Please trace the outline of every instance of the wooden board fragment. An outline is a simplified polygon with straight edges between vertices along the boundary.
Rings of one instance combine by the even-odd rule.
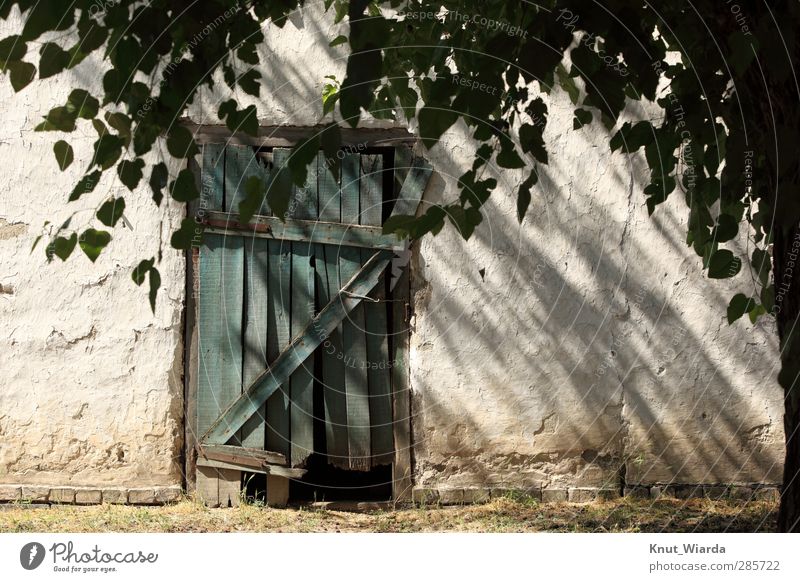
[[[369,401],[369,417],[370,421],[372,465],[389,464],[393,461],[393,443],[389,348],[388,350],[387,307],[384,275],[370,296],[378,302],[364,301],[366,349],[366,366]],[[361,203],[360,224],[372,226],[382,225],[383,189],[383,155],[363,155],[361,159],[360,196]],[[369,259],[369,253],[362,249],[362,263]]]
[[[200,249],[199,268],[199,282],[198,323],[199,330],[198,395],[197,401],[198,431],[203,432],[212,424],[222,411],[240,395],[242,390],[241,375],[242,364],[241,343],[242,332],[241,328],[243,287],[243,248],[241,238],[209,235]],[[198,494],[207,495],[210,505],[238,503],[238,492],[240,485],[239,473],[224,470],[216,472],[198,472]],[[223,479],[218,484],[199,482],[208,479]],[[212,491],[218,491],[215,498]]]
[[[364,313],[364,306],[358,304],[342,322],[342,348],[344,353],[345,391],[346,396],[349,463],[350,470],[369,470],[371,449],[369,403],[366,367],[366,343]],[[346,154],[342,162],[341,219],[344,224],[358,224],[360,209],[360,156],[356,154]],[[343,246],[339,251],[339,271],[342,279],[347,280],[353,277],[362,266],[360,250]]]
[[[242,459],[252,459],[256,465],[268,464],[287,465],[287,460],[285,456],[277,452],[249,447],[242,447],[229,445],[209,444],[203,444],[199,446],[198,457],[228,461],[233,462],[242,462],[247,465],[247,461]]]
[[[269,241],[262,239],[244,239],[245,263],[245,306],[246,310],[243,353],[243,385],[247,386],[260,374],[267,369],[267,341],[269,300],[268,285],[269,257]],[[242,428],[241,441],[245,447],[265,447],[266,407],[262,407]]]
[[[383,235],[381,225],[375,227],[289,218],[283,220],[277,217],[254,216],[248,224],[241,224],[239,214],[219,212],[207,212],[202,222],[207,226],[206,232],[220,234],[239,235],[251,238],[263,238],[273,240],[308,242],[321,245],[352,246],[368,249],[378,248],[396,250],[405,248],[403,241],[399,240],[396,235]]]
[[[326,454],[329,463],[341,468],[347,468],[349,455],[347,428],[347,415],[344,385],[344,363],[342,353],[341,325],[337,325],[325,339],[320,354],[322,361],[323,396],[325,415]],[[321,306],[327,305],[333,298],[341,287],[338,261],[339,245],[319,244],[315,248],[318,299]],[[317,159],[319,216],[322,221],[341,224],[341,196],[339,184],[336,178],[325,165],[324,155],[320,153]]]
[[[270,366],[291,340],[291,243],[277,240],[268,242],[269,254],[269,290],[267,358]],[[290,387],[288,379],[266,403],[267,426],[266,431],[266,449],[279,452],[289,459],[291,455],[290,438],[290,413],[291,401]],[[276,149],[273,153],[274,168],[273,172],[277,175],[286,164],[292,151],[285,149]]]
[[[294,467],[301,466],[314,449],[313,434],[313,397],[315,353],[311,353],[291,376],[290,381],[291,404],[290,411],[290,432],[291,438],[290,465]],[[315,297],[314,270],[312,263],[313,246],[308,242],[292,242],[290,245],[292,257],[291,273],[291,337],[298,335],[315,315]],[[294,188],[294,217],[309,221],[317,218],[317,166],[316,159],[307,169],[307,180],[305,186]]]

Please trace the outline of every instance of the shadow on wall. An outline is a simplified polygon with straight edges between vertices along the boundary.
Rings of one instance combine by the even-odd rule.
[[[589,131],[549,136],[550,164],[544,168],[526,219],[520,227],[515,214],[515,190],[522,178],[509,171],[494,172],[500,186],[485,207],[484,221],[466,243],[449,223],[437,237],[416,242],[413,283],[415,317],[411,353],[416,484],[422,487],[594,487],[618,489],[621,484],[687,483],[780,483],[783,453],[782,394],[777,384],[777,340],[771,325],[727,324],[725,316],[728,299],[749,284],[745,273],[729,281],[709,280],[702,274],[700,258],[684,244],[686,212],[679,192],[649,218],[642,191],[648,182],[644,161],[610,154],[607,134],[592,126]],[[455,181],[471,161],[462,149],[469,138],[453,133],[430,154],[440,174],[429,187],[422,206],[455,197]],[[550,128],[572,127],[557,100],[551,111]],[[741,238],[738,250],[744,257],[746,240]]]

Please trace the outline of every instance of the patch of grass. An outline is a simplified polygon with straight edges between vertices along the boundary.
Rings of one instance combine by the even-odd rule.
[[[655,501],[626,498],[591,504],[556,503],[541,504],[528,497],[511,494],[480,505],[411,507],[387,511],[356,513],[313,508],[270,508],[257,503],[245,503],[236,508],[210,509],[189,498],[172,505],[160,507],[135,507],[114,505],[84,506],[55,505],[36,508],[10,504],[0,509],[0,532],[357,532],[427,532],[446,531],[479,532],[735,532],[774,531],[778,503],[766,501],[716,501],[704,499],[681,500],[663,499]]]

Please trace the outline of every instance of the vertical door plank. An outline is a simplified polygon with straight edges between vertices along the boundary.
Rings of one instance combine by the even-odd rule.
[[[267,357],[270,364],[290,342],[290,312],[291,254],[287,243],[279,241],[268,241],[269,256],[268,279],[269,296],[268,303]],[[284,454],[288,459],[290,455],[289,434],[290,395],[289,386],[284,384],[266,401],[266,449]]]
[[[357,470],[369,470],[371,449],[369,403],[366,369],[366,341],[363,303],[359,303],[342,323],[342,343],[344,358],[345,385],[350,469]],[[360,156],[356,154],[347,154],[342,162],[341,209],[341,221],[346,224],[358,224],[360,209]],[[352,278],[361,267],[361,258],[360,249],[349,247],[342,247],[339,253],[339,268],[341,280],[343,284]]]
[[[247,386],[267,368],[267,339],[269,296],[268,280],[269,260],[269,245],[266,239],[251,237],[244,239],[245,253],[245,318],[243,368],[243,386]],[[269,179],[269,173],[256,156],[255,151],[250,146],[229,146],[226,156],[227,167],[235,166],[230,173],[234,175],[242,175],[240,189],[251,175],[260,177],[266,186]],[[260,448],[265,447],[266,405],[242,427],[242,444],[247,447]],[[265,196],[258,213],[264,214],[267,209]],[[231,192],[231,186],[226,186],[227,190]]]
[[[291,322],[291,252],[290,243],[277,240],[268,242],[269,255],[268,282],[269,293],[268,306],[267,358],[270,364],[290,342]],[[288,460],[290,459],[290,387],[288,383],[280,387],[266,402],[266,449],[284,454]],[[275,175],[279,175],[279,170],[285,166],[291,150],[276,148],[273,153]],[[280,186],[291,188],[289,184]]]
[[[383,276],[371,296],[379,302],[364,301],[366,344],[366,362],[369,397],[372,465],[391,464],[393,456],[392,410],[390,388],[390,362],[389,358],[385,280]],[[383,155],[362,155],[361,160],[361,179],[360,192],[361,206],[360,225],[378,226],[382,224]],[[369,249],[361,249],[362,264],[366,262],[370,256]]]
[[[202,434],[228,405],[241,394],[242,386],[242,343],[243,251],[242,238],[207,235],[200,251],[200,292],[198,308],[199,343],[198,402],[198,431]],[[209,505],[238,504],[239,472],[219,471],[216,475],[219,482],[215,485],[204,481],[214,479],[215,475],[198,472],[198,492],[207,492]]]
[[[325,416],[326,455],[329,463],[341,468],[347,468],[349,456],[347,425],[347,415],[344,380],[344,367],[342,347],[341,325],[339,325],[323,344],[321,349],[323,393]],[[339,248],[333,245],[317,245],[315,249],[315,266],[318,282],[317,290],[319,306],[327,305],[342,286],[339,278],[338,261]],[[319,178],[318,185],[318,203],[320,220],[326,222],[341,222],[341,196],[339,184],[336,178],[325,166],[324,155],[319,153],[317,160]]]
[[[290,417],[291,452],[290,465],[295,466],[302,465],[314,449],[313,434],[313,394],[315,359],[313,352],[292,375],[290,379],[291,410]],[[291,292],[291,336],[293,337],[302,331],[315,315],[315,306],[314,271],[312,265],[312,244],[304,242],[291,242],[292,259]],[[318,216],[318,202],[317,167],[316,159],[307,169],[307,178],[305,186],[294,188],[294,219],[315,220]]]
[[[209,210],[223,210],[225,158],[225,148],[223,144],[205,144],[203,147],[203,156],[201,176],[201,194],[200,207]]]
[[[254,237],[245,239],[245,306],[246,312],[244,336],[243,363],[243,385],[247,386],[267,368],[267,340],[269,296],[268,290],[269,240]],[[242,446],[262,449],[265,445],[265,429],[266,407],[264,406],[243,425],[241,437]]]

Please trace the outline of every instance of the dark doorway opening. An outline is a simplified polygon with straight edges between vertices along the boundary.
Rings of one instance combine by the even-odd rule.
[[[324,455],[314,454],[308,460],[307,467],[308,471],[302,480],[291,481],[289,497],[291,502],[338,501],[387,501],[391,499],[392,493],[392,470],[391,465],[376,466],[369,471],[353,471],[340,469],[328,463]]]

